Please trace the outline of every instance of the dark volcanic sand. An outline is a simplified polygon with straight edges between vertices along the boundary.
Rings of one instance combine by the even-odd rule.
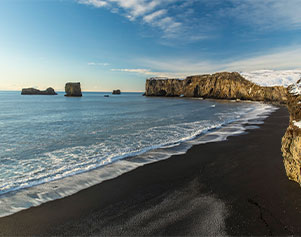
[[[287,179],[282,161],[281,146],[281,139],[288,125],[288,113],[286,108],[282,107],[267,118],[260,129],[250,130],[248,134],[232,137],[223,142],[203,144],[192,147],[185,155],[174,156],[169,159],[141,167],[112,180],[106,181],[69,197],[46,203],[38,207],[28,209],[4,218],[0,218],[0,234],[5,235],[155,235],[290,235],[301,235],[301,190],[299,185]]]

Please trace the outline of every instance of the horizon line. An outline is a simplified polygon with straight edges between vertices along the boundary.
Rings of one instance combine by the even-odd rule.
[[[86,90],[82,90],[82,92],[96,92],[101,93],[99,92],[104,93],[112,93],[112,90],[108,91],[100,91]],[[19,90],[4,89],[0,89],[0,91],[16,92],[21,92],[22,90],[23,89]],[[122,91],[121,89],[121,93],[143,93],[146,91]],[[65,91],[59,90],[55,91],[56,92],[60,92],[65,93]]]

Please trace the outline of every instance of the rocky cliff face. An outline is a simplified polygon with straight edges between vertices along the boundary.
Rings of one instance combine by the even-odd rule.
[[[65,92],[66,92],[65,96],[81,97],[82,95],[80,83],[66,83],[65,88]]]
[[[292,180],[298,182],[301,186],[301,80],[299,80],[296,85],[288,87],[288,109],[290,113],[290,122],[286,132],[282,140],[282,149],[284,160],[284,164],[288,178]]]
[[[145,95],[148,96],[179,96],[183,94],[184,86],[184,81],[179,79],[163,79],[151,78],[146,80],[146,88]]]
[[[41,91],[37,89],[31,88],[26,88],[22,89],[22,90],[21,94],[24,95],[57,95],[57,94],[54,90],[54,89],[50,87],[45,90],[46,91]]]
[[[161,79],[151,78],[146,81],[146,88],[145,96],[178,96],[182,95],[188,97],[198,97],[220,99],[235,99],[259,101],[268,101],[282,103],[286,103],[287,99],[286,95],[287,91],[283,86],[270,87],[262,87],[247,80],[238,73],[223,72],[210,75],[191,76],[186,78],[185,80],[175,79]]]

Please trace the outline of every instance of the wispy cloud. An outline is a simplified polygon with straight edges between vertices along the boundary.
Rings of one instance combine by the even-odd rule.
[[[122,9],[124,14],[127,18],[131,20],[135,20],[137,17],[144,16],[155,9],[157,7],[163,3],[165,1],[159,0],[78,0],[78,2],[82,4],[91,5],[95,7],[100,7],[117,8]]]
[[[79,0],[77,1],[81,4],[93,5],[95,7],[99,7],[97,8],[106,6],[109,4],[105,1],[101,0]]]
[[[301,68],[301,46],[296,46],[292,47],[280,49],[277,49],[272,52],[244,59],[229,62],[224,65],[226,69],[233,70],[248,71],[252,70],[269,69],[294,69]]]
[[[111,12],[121,14],[127,18],[131,21],[135,21],[138,20],[144,24],[147,24],[160,30],[163,32],[163,38],[175,38],[180,36],[184,34],[187,29],[184,23],[180,21],[179,13],[175,12],[175,6],[178,6],[178,11],[183,15],[187,9],[183,8],[189,5],[180,4],[184,0],[78,0],[79,3],[93,6],[98,8],[103,7],[107,8],[111,10]],[[187,0],[186,3],[192,2],[192,0]],[[169,12],[168,8],[174,11],[173,12]]]
[[[103,7],[109,9],[111,12],[123,15],[131,21],[137,21],[163,31],[163,38],[184,39],[190,42],[214,36],[214,32],[225,28],[229,22],[241,25],[244,24],[248,25],[255,30],[272,30],[279,27],[294,28],[301,28],[301,7],[300,0],[212,0],[77,0],[79,3],[93,6],[99,8]]]
[[[237,21],[257,27],[264,30],[278,28],[280,27],[299,28],[301,27],[301,17],[300,13],[301,9],[301,4],[300,0],[263,0],[228,0],[231,4],[227,7],[220,7],[215,14],[219,17],[236,19]],[[216,4],[220,3],[220,1],[215,1]]]
[[[139,73],[146,74],[152,71],[149,69],[111,69],[111,71],[124,72],[130,72]]]
[[[152,77],[171,77],[184,78],[186,74],[184,73],[179,73],[173,72],[175,73],[163,72],[159,72],[153,71],[149,69],[111,69],[111,71],[118,72],[123,72],[136,73],[141,74]]]
[[[276,51],[243,59],[231,59],[220,62],[213,61],[199,60],[178,59],[178,60],[167,58],[161,60],[148,58],[138,60],[143,63],[143,64],[152,69],[112,69],[112,71],[117,71],[133,73],[137,73],[148,76],[169,77],[184,78],[187,76],[195,74],[212,73],[220,71],[248,71],[268,69],[277,70],[297,69],[301,69],[301,46],[296,46],[293,48],[285,48],[276,50]]]
[[[88,62],[88,65],[91,66],[108,66],[111,64],[104,62],[105,63],[99,62]]]
[[[163,15],[166,15],[167,11],[168,10],[162,9],[157,11],[156,11],[150,14],[144,16],[143,19],[145,22],[150,23],[152,22]]]

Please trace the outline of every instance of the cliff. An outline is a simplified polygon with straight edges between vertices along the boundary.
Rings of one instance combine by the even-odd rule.
[[[232,73],[226,72],[209,75],[190,76],[183,80],[177,79],[173,79],[151,78],[146,80],[145,91],[145,96],[174,96],[197,97],[219,99],[234,99],[258,101],[275,102],[283,104],[287,104],[290,115],[290,122],[286,132],[282,140],[282,145],[281,149],[283,153],[284,163],[285,168],[288,178],[299,183],[301,186],[301,79],[294,85],[288,87],[287,89],[281,86],[268,87],[260,86],[245,79],[240,74],[235,72]]]
[[[65,92],[66,92],[65,96],[76,97],[80,97],[82,96],[81,87],[80,83],[78,82],[79,83],[74,83],[68,82],[70,83],[66,83],[65,88]]]
[[[233,72],[234,73],[224,72],[222,73],[217,73],[210,75],[206,75],[190,76],[183,80],[177,79],[161,79],[151,78],[146,80],[145,93],[146,96],[178,96],[182,95],[186,97],[198,97],[218,99],[236,99],[258,101],[266,101],[282,103],[286,103],[287,99],[287,89],[281,86],[269,87],[263,87],[249,81],[242,77],[239,73]]]
[[[54,89],[50,87],[48,88],[47,89],[43,91],[37,90],[39,89],[29,88],[23,88],[21,94],[24,95],[57,95],[57,94],[54,90]]]
[[[284,164],[288,178],[299,183],[301,186],[301,79],[294,85],[288,87],[288,108],[290,115],[290,122],[285,134],[282,140],[282,149],[284,161]]]

